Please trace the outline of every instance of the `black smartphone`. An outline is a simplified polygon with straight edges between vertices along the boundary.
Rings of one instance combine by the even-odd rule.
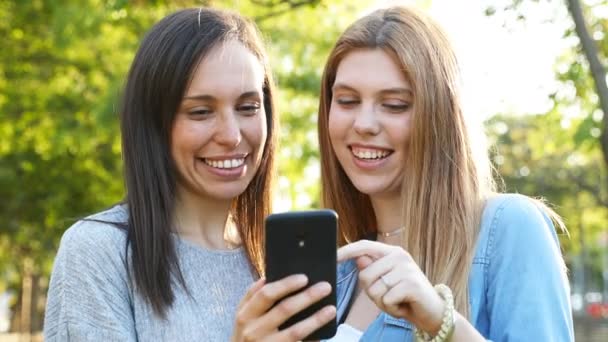
[[[267,217],[265,223],[265,261],[267,282],[272,282],[294,274],[305,274],[309,280],[306,288],[322,281],[328,282],[332,288],[331,294],[293,316],[280,326],[280,330],[286,328],[310,316],[327,305],[336,305],[336,284],[337,234],[338,214],[332,210],[326,209],[319,210],[297,211],[273,214]],[[306,340],[331,338],[336,334],[336,318],[307,337]]]

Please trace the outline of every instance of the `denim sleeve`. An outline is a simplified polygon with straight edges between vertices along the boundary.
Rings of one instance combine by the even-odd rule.
[[[44,325],[44,341],[136,341],[126,269],[124,262],[124,235],[115,228],[99,223],[81,221],[66,231],[62,238],[50,279]]]
[[[555,229],[549,217],[534,203],[524,196],[513,195],[507,197],[497,210],[492,221],[487,251],[489,260],[486,281],[488,310],[490,317],[489,339],[497,342],[502,341],[574,341],[572,314],[569,296],[569,285]]]

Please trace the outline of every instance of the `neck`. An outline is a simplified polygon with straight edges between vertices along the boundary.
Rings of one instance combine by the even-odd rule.
[[[378,241],[396,245],[400,245],[404,231],[403,227],[402,214],[403,209],[401,203],[400,196],[382,197],[376,196],[371,198],[372,206],[373,206],[376,219],[378,235],[377,237]]]
[[[174,230],[180,237],[210,249],[224,249],[232,247],[238,243],[238,238],[235,238],[235,228],[230,218],[231,200],[221,200],[205,198],[186,189],[178,185],[178,194],[175,205],[174,216]]]

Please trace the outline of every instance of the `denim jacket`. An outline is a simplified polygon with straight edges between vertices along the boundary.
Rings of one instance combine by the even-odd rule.
[[[487,339],[493,341],[574,341],[572,314],[569,293],[569,285],[556,233],[550,218],[525,196],[504,193],[489,200],[484,209],[469,281],[470,309],[469,321]],[[383,312],[369,326],[360,341],[413,341],[413,325],[405,320],[393,317]],[[350,300],[355,290],[358,278],[357,269],[352,259],[339,264],[337,278],[337,311],[338,321],[343,321]]]

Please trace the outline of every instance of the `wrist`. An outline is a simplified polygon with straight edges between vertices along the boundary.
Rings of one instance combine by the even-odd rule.
[[[415,332],[416,342],[425,341],[440,342],[449,341],[453,333],[456,319],[456,312],[454,308],[454,302],[452,293],[449,287],[443,284],[437,284],[435,289],[441,298],[444,304],[443,306],[440,323],[435,318],[434,322],[424,326],[418,325]]]
[[[426,332],[432,336],[436,335],[439,331],[443,322],[443,318],[446,307],[446,303],[441,296],[437,296],[436,301],[433,305],[427,307],[427,314],[423,316],[416,317],[419,318],[411,321],[416,327],[419,330]]]

